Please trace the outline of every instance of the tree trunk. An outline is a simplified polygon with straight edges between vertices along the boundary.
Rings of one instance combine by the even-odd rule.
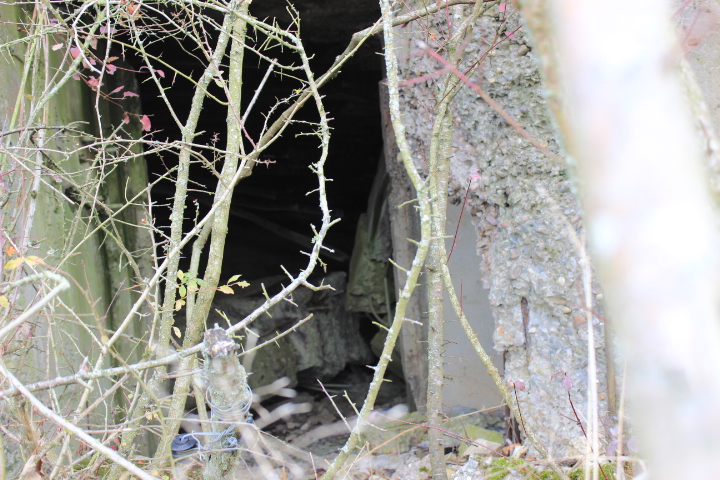
[[[566,98],[556,104],[558,118],[573,118],[572,122],[561,122],[570,152],[577,158],[585,208],[600,273],[627,362],[632,417],[649,467],[655,479],[710,478],[716,469],[715,461],[720,444],[719,385],[711,381],[720,365],[720,320],[718,316],[718,244],[706,173],[693,124],[687,94],[694,86],[681,84],[681,49],[672,34],[671,11],[665,4],[649,0],[576,2],[559,0],[551,3],[530,1],[523,6],[541,50],[546,78],[562,78],[560,83],[547,82],[552,92],[566,90]]]

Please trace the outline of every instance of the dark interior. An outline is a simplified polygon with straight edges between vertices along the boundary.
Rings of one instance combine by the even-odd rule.
[[[223,266],[223,281],[237,273],[249,281],[283,274],[281,265],[294,275],[307,265],[307,257],[299,252],[311,249],[312,224],[319,225],[321,219],[317,194],[305,195],[317,187],[317,180],[308,166],[319,158],[319,139],[313,136],[296,136],[302,129],[293,125],[260,159],[275,162],[256,166],[251,177],[242,181],[235,191]],[[368,41],[338,76],[322,89],[332,131],[326,175],[334,181],[327,183],[328,199],[333,216],[342,220],[330,229],[325,245],[337,250],[333,257],[324,256],[328,272],[348,269],[358,217],[365,210],[382,146],[378,93],[382,64],[380,38],[376,37]],[[349,3],[315,0],[299,2],[296,6],[300,14],[302,38],[317,76],[324,72],[345,48],[353,33],[373,24],[380,16],[376,2],[364,0]],[[155,139],[180,139],[179,130],[166,108],[147,72],[138,64],[143,113],[150,115]],[[255,140],[264,120],[262,116],[278,99],[286,97],[300,85],[297,80],[274,75],[269,78],[248,120],[247,130]],[[226,127],[226,109],[206,99],[198,130],[204,133],[196,139],[196,143],[224,146]],[[212,204],[212,196],[201,191],[214,191],[216,179],[208,169],[196,164],[191,169],[192,190],[186,215],[186,229],[191,229],[196,199],[202,214]],[[173,43],[165,41],[147,46],[150,53],[170,60],[197,79],[204,70],[191,45],[178,45],[174,51],[166,51]],[[251,99],[267,68],[267,63],[248,51],[244,64],[243,106]],[[178,78],[166,93],[182,122],[187,118],[193,91],[191,83]],[[251,4],[251,13],[258,18],[277,18],[279,25],[287,25],[290,19],[284,0],[264,0]],[[147,155],[151,180],[178,163],[175,155]],[[175,185],[164,181],[153,190],[153,201],[167,206]],[[155,210],[155,225],[169,233],[169,208],[159,205]],[[296,119],[314,121],[318,118],[314,105],[308,103],[299,113]],[[282,61],[299,63],[297,59],[278,49],[266,53]],[[213,83],[210,92],[223,98],[224,92]],[[306,244],[293,239],[296,235],[305,238]],[[189,258],[184,258],[181,268],[187,269]]]
[[[320,226],[321,216],[317,193],[307,194],[317,188],[317,178],[309,167],[318,160],[321,150],[319,137],[297,134],[314,128],[303,124],[291,126],[260,158],[271,162],[256,165],[251,176],[243,180],[235,189],[223,262],[222,283],[238,273],[255,288],[262,283],[270,294],[276,293],[287,280],[282,267],[294,276],[307,266],[307,253],[312,247],[313,225]],[[321,255],[326,267],[317,266],[312,281],[317,282],[328,273],[349,271],[359,217],[366,211],[382,148],[382,139],[379,88],[383,67],[380,36],[368,40],[337,76],[321,90],[332,130],[326,167],[328,201],[333,217],[342,219],[330,229],[324,245],[336,250],[334,255]],[[302,39],[317,79],[345,49],[354,33],[372,25],[381,16],[376,0],[361,0],[351,3],[322,0],[297,2]],[[150,117],[154,139],[180,140],[180,132],[141,59],[129,57],[139,82],[143,113]],[[288,98],[301,84],[295,79],[274,74],[269,77],[254,106],[245,126],[251,137],[256,140],[265,120],[263,116],[279,99]],[[184,228],[188,232],[193,226],[197,208],[202,216],[211,207],[217,180],[213,172],[198,162],[191,166],[191,183]],[[163,58],[197,80],[204,70],[203,55],[191,44],[166,40],[146,45],[148,53]],[[227,109],[206,98],[197,131],[196,144],[225,147]],[[154,222],[164,235],[169,234],[169,214],[175,187],[172,178],[153,187]],[[268,63],[246,49],[243,84],[243,113],[266,72]],[[177,76],[165,93],[181,122],[186,122],[195,85]],[[251,4],[251,14],[260,19],[275,18],[279,26],[286,26],[291,20],[285,0],[262,0]],[[178,164],[176,153],[146,155],[151,181]],[[362,366],[349,365],[333,382],[364,385],[365,392],[373,371]],[[286,64],[299,64],[298,56],[277,48],[264,53]],[[315,122],[319,119],[314,103],[309,102],[296,116],[296,120]],[[369,319],[360,322],[361,334],[368,344],[379,329]],[[315,378],[306,379],[307,372],[298,372],[299,386],[316,384]],[[191,247],[187,246],[179,268],[187,272]],[[212,81],[209,93],[223,99],[226,94]],[[248,35],[260,43],[264,40],[250,29]],[[397,378],[395,384],[404,392],[403,381]],[[214,166],[220,171],[222,158]],[[217,38],[211,38],[208,43],[214,46]]]

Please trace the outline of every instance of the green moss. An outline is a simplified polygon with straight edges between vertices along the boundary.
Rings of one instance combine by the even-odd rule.
[[[517,472],[523,475],[527,478],[539,478],[545,480],[560,480],[558,475],[554,471],[548,470],[541,470],[536,467],[530,465],[527,461],[520,459],[511,459],[502,457],[493,459],[485,468],[486,475],[488,480],[500,480],[513,472]],[[603,464],[601,468],[605,475],[600,474],[601,479],[615,480],[615,471],[616,467],[614,463]],[[585,472],[581,467],[567,474],[571,480],[583,480],[585,476]]]
[[[603,479],[607,478],[609,480],[615,480],[616,463],[608,463],[601,466],[601,471],[605,473],[604,477],[602,473],[599,474],[599,478]],[[583,480],[585,477],[585,472],[583,468],[579,468],[569,473],[569,478],[572,480]]]
[[[519,459],[512,459],[501,457],[492,460],[485,468],[486,475],[488,480],[500,480],[509,474],[514,471],[525,473],[529,472],[531,468],[525,460]]]

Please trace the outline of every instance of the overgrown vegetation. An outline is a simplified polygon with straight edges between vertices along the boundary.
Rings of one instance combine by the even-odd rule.
[[[332,136],[331,114],[326,111],[322,90],[372,35],[383,34],[390,117],[400,158],[417,196],[407,207],[420,218],[421,231],[412,265],[398,266],[406,272],[369,391],[345,447],[324,466],[323,480],[333,479],[359,447],[403,324],[410,299],[423,274],[429,306],[428,436],[433,478],[446,478],[442,389],[444,371],[443,302],[449,299],[456,316],[497,387],[528,444],[549,463],[542,471],[523,459],[496,458],[484,468],[488,478],[503,478],[512,473],[543,479],[616,478],[617,463],[604,463],[596,389],[592,268],[585,243],[571,225],[583,274],[577,286],[584,300],[588,333],[588,411],[567,418],[582,430],[588,462],[568,474],[552,459],[551,446],[544,444],[525,419],[516,391],[524,386],[517,378],[507,384],[474,334],[453,284],[444,237],[454,129],[452,103],[460,88],[470,88],[527,143],[558,163],[565,160],[531,135],[469,78],[499,42],[488,38],[486,52],[464,51],[479,18],[488,15],[503,17],[509,6],[503,1],[447,0],[407,10],[407,4],[381,0],[382,18],[356,35],[327,71],[316,72],[303,42],[301,16],[289,4],[290,23],[253,17],[248,0],[114,1],[0,3],[0,71],[6,83],[0,102],[5,108],[0,119],[0,236],[2,275],[0,289],[0,478],[23,469],[22,478],[163,478],[199,475],[196,464],[188,464],[171,450],[192,397],[207,441],[191,445],[208,463],[204,478],[231,478],[242,461],[271,476],[276,465],[290,467],[311,458],[263,434],[260,428],[299,407],[262,413],[254,423],[248,416],[252,401],[244,369],[234,356],[241,348],[223,335],[246,342],[240,356],[250,354],[249,331],[255,321],[281,302],[291,302],[297,288],[328,289],[321,279],[329,249],[324,243],[328,231],[338,222],[327,199],[325,169]],[[215,293],[230,294],[249,285],[239,272],[223,282],[221,278],[233,192],[251,182],[254,167],[273,162],[265,156],[269,147],[291,129],[315,140],[317,156],[308,166],[317,181],[309,195],[316,200],[321,221],[306,226],[312,237],[305,268],[288,274],[282,290],[272,296],[263,288],[266,301],[248,316],[220,330],[216,349],[206,336]],[[437,78],[430,118],[429,155],[422,170],[406,133],[400,89]],[[417,52],[439,63],[438,71],[402,79],[396,56],[399,28],[419,20],[431,19],[441,34],[429,33],[435,44],[417,43]],[[153,112],[140,111],[138,80],[152,84],[174,124],[175,141],[153,129]],[[200,142],[199,120],[210,101],[227,110],[224,141]],[[199,164],[218,179],[209,211],[189,202],[188,191],[197,188],[190,171]],[[174,183],[169,226],[156,224],[152,189],[161,179]],[[266,80],[273,75],[288,79],[286,94],[266,108],[259,106]],[[203,64],[203,71],[188,71],[170,55],[154,55],[158,43],[171,52],[183,48]],[[267,73],[253,93],[244,83],[248,55]],[[163,178],[148,178],[143,158],[152,154],[169,160]],[[185,88],[189,105],[172,104],[166,92]],[[297,119],[300,109],[313,109],[312,121]],[[246,127],[252,117],[263,127],[252,132]],[[266,343],[270,343],[298,326],[293,324]],[[181,310],[187,320],[183,326],[174,323]],[[180,266],[182,257],[190,258],[186,272]],[[264,394],[284,390],[280,382]],[[622,422],[616,441],[623,446]],[[615,448],[618,458],[628,452]]]

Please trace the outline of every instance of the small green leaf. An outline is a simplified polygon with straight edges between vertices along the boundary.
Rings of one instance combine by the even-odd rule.
[[[182,270],[178,270],[177,273],[177,278],[182,282],[184,279],[184,272]]]
[[[187,293],[186,287],[184,285],[180,285],[179,289],[179,293],[180,297],[186,297]]]
[[[203,280],[199,278],[198,278],[196,279],[195,279],[197,283],[200,287],[204,287],[206,286],[206,282]]]
[[[2,295],[0,295],[0,307],[5,308],[9,306],[9,302],[6,296]]]
[[[242,282],[237,282],[236,285],[242,287],[240,288],[245,288],[251,285],[246,281],[240,281]]]
[[[232,283],[238,280],[241,276],[242,275],[233,275],[228,281],[228,283]]]

